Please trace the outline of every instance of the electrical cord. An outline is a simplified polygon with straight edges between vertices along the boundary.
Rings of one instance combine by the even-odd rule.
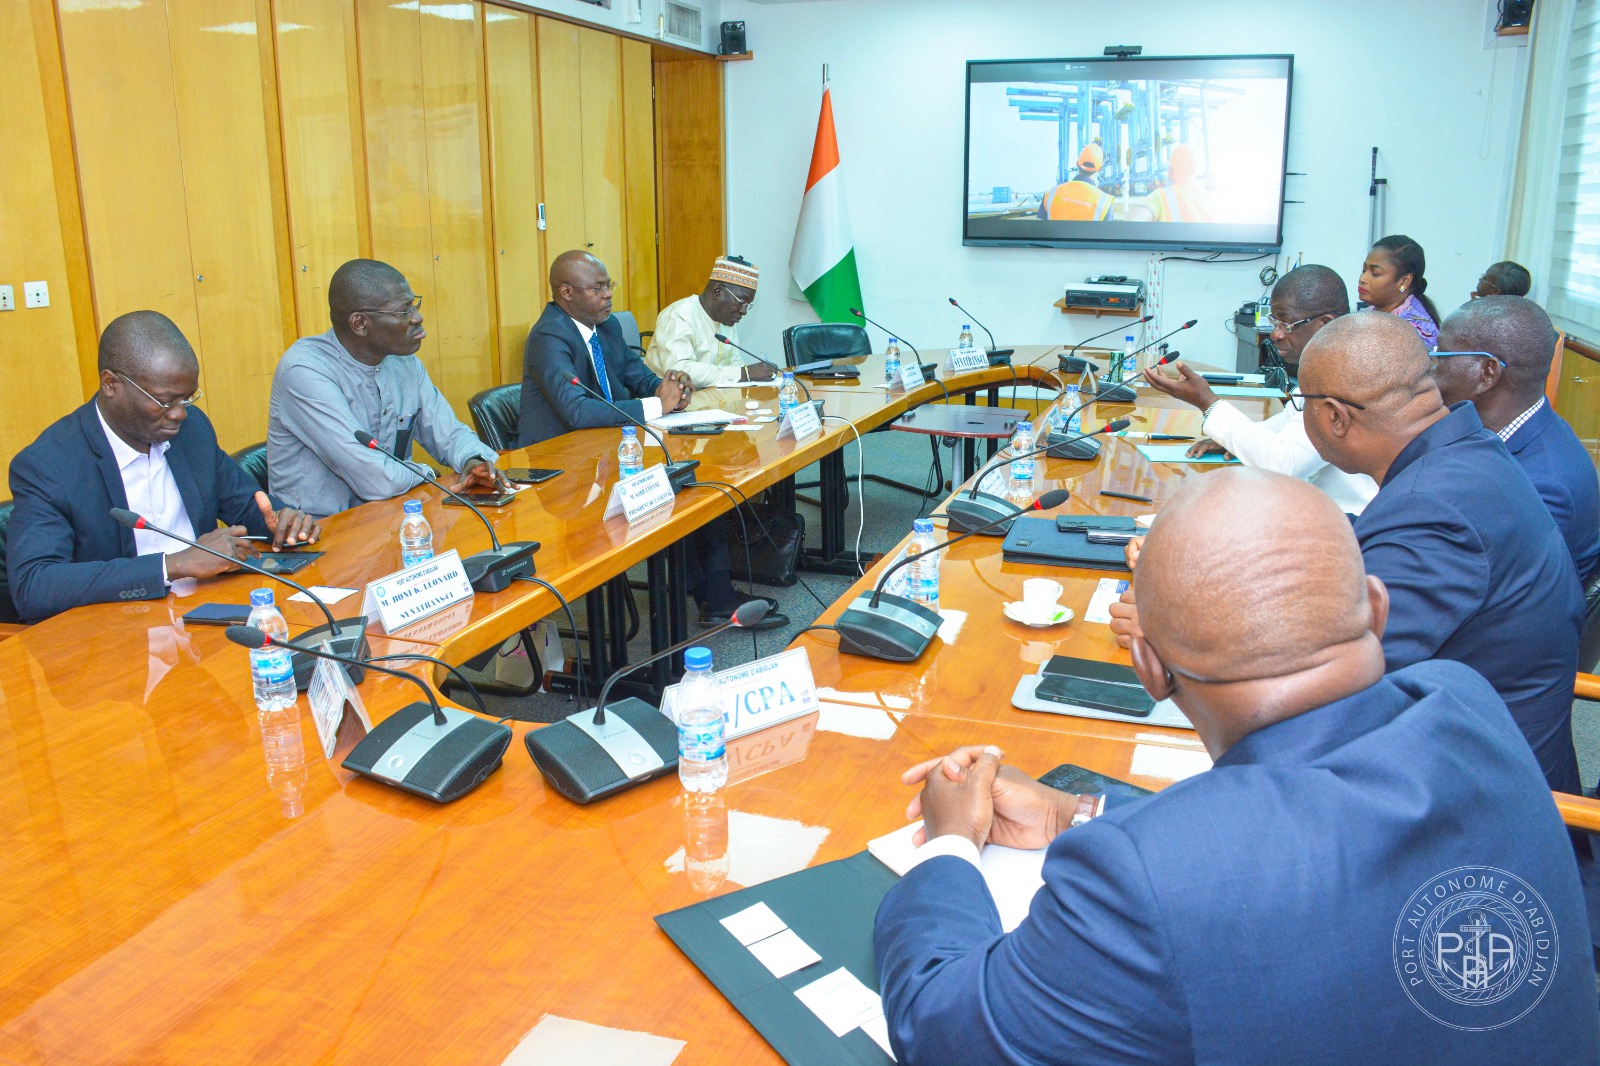
[[[800,630],[794,636],[794,640],[805,633],[815,630],[829,630],[837,633],[837,626],[830,624],[819,624],[811,624]]]
[[[759,514],[752,508],[750,513],[766,541],[777,551],[781,550],[770,530],[762,520]],[[722,482],[701,480],[696,483],[737,493],[743,503],[749,504],[749,496],[736,486]],[[829,606],[796,572],[796,579],[817,602],[825,609]]]
[[[1221,263],[1225,264],[1250,262],[1270,257],[1275,257],[1277,253],[1263,253],[1259,255],[1233,259],[1220,259],[1222,252],[1215,252],[1205,257],[1173,256],[1167,256],[1160,258],[1159,262],[1180,261],[1203,263]]]
[[[565,613],[573,633],[574,649],[578,695],[581,700],[587,696],[579,632],[571,606],[563,595],[550,582],[532,575],[520,575],[514,579],[538,585],[544,588],[557,598]],[[569,692],[568,697],[570,702],[573,696]]]
[[[864,529],[865,507],[864,476],[864,449],[859,432],[849,420],[837,415],[822,415],[823,422],[830,419],[838,421],[851,430],[858,448],[858,474],[857,478],[858,496],[860,501],[858,527],[858,531],[855,544],[855,559],[859,575],[864,575],[864,567],[861,558],[861,545]]]
[[[723,482],[697,481],[691,487],[702,485],[715,489],[727,496],[734,505],[733,510],[739,521],[746,566],[747,583],[749,587],[747,594],[750,598],[755,598],[753,573],[748,532],[743,511],[731,492],[735,487]],[[749,633],[752,641],[752,657],[760,658],[756,632],[753,628]]]
[[[465,687],[477,705],[480,712],[487,717],[491,715],[482,696],[468,677],[454,666],[444,661],[430,656],[411,653],[396,653],[380,656],[367,656],[365,662],[414,661],[429,661],[442,666]]]

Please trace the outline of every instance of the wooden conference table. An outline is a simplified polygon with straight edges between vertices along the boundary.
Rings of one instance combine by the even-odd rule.
[[[998,606],[1037,573],[1061,579],[1080,618],[1097,574],[1000,562],[998,539],[976,538],[951,550],[943,568],[943,609],[967,615],[953,642],[938,641],[915,663],[899,665],[837,655],[829,632],[803,636],[824,702],[820,712],[729,744],[734,778],[719,801],[687,803],[673,778],[659,780],[590,807],[575,806],[545,787],[516,735],[503,768],[458,803],[437,806],[356,777],[322,758],[308,715],[301,715],[306,768],[269,778],[244,655],[215,629],[184,627],[178,617],[198,601],[238,601],[259,579],[228,576],[164,600],[100,605],[66,613],[0,643],[0,806],[8,843],[0,862],[0,1061],[11,1063],[141,1062],[501,1062],[546,1015],[687,1042],[677,1064],[773,1062],[777,1056],[652,924],[654,914],[861,850],[869,839],[903,825],[902,767],[970,741],[996,741],[1014,764],[1036,774],[1068,760],[1157,789],[1168,782],[1133,767],[1198,757],[1193,733],[1013,711],[1008,698],[1018,676],[1054,652],[1120,659],[1104,625],[1035,632],[1003,619]],[[570,597],[590,591],[732,505],[709,488],[684,492],[670,515],[642,528],[598,521],[613,475],[615,432],[591,431],[509,455],[509,465],[562,466],[569,472],[491,517],[503,539],[539,539],[538,571]],[[774,430],[668,441],[702,459],[701,474],[754,492],[837,450],[853,431],[835,423],[803,445],[775,441]],[[549,592],[521,583],[497,595],[479,596],[435,628],[374,640],[377,652],[426,651],[457,662],[555,608]],[[354,587],[397,568],[398,501],[335,516],[306,582]],[[1073,488],[1072,508],[1123,513],[1140,508],[1095,496],[1101,485],[1163,497],[1195,467],[1150,468],[1123,442],[1110,442],[1097,462],[1042,462],[1044,485]],[[932,385],[907,398],[858,387],[826,389],[828,409],[862,433],[939,394]],[[439,542],[467,554],[488,544],[475,518],[419,490]],[[415,698],[411,685],[374,675],[360,687],[366,708],[378,719]],[[1137,427],[1192,428],[1196,414],[1160,406],[1137,410]],[[289,604],[294,630],[321,621],[313,608]],[[1011,379],[1003,368],[971,376],[975,387]],[[526,1048],[542,1063],[543,1027]]]

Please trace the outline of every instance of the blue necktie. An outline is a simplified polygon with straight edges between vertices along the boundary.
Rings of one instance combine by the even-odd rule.
[[[600,342],[597,333],[591,333],[589,340],[589,345],[596,373],[598,377],[601,390],[607,400],[612,400],[612,393],[609,384],[606,366]]]

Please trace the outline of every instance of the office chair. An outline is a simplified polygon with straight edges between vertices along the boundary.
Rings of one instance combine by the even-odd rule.
[[[268,492],[269,474],[267,459],[267,444],[263,442],[235,451],[232,456],[257,483],[263,492]]]

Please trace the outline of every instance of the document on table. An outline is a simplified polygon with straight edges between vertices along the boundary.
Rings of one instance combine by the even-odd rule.
[[[880,997],[845,968],[841,967],[826,976],[796,990],[795,995],[837,1036],[841,1037],[852,1030],[882,1020],[883,1014]]]
[[[766,903],[762,902],[720,920],[721,924],[765,966],[774,977],[780,978],[820,961],[821,957],[783,922]]]
[[[1186,455],[1191,445],[1185,443],[1172,445],[1160,444],[1138,444],[1134,446],[1150,463],[1182,463],[1207,464],[1238,463],[1237,458],[1225,458],[1221,453],[1214,453],[1193,457]]]
[[[980,869],[996,905],[1004,931],[1010,932],[1025,918],[1034,895],[1043,884],[1042,870],[1046,849],[1022,850],[987,843],[980,852]],[[917,863],[917,849],[910,841],[923,823],[919,821],[868,842],[868,851],[888,868],[902,876]]]
[[[1128,580],[1109,578],[1100,579],[1083,616],[1083,621],[1110,624],[1109,606],[1118,600],[1131,584]]]
[[[650,421],[650,425],[669,429],[681,426],[732,422],[741,416],[717,409],[704,409],[666,413]]]

